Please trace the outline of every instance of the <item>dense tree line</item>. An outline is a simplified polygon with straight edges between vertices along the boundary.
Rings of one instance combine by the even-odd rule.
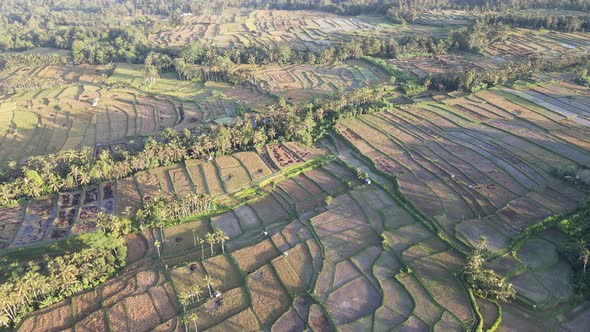
[[[30,260],[18,260],[12,261],[4,257],[0,265],[0,327],[13,327],[28,313],[39,308],[47,307],[83,290],[94,287],[112,277],[125,263],[127,249],[123,236],[129,229],[129,221],[112,216],[100,215],[98,222],[100,230],[93,233],[88,233],[69,240],[71,247],[80,249],[52,257],[46,255]]]
[[[21,54],[15,53],[13,54],[0,54],[0,70],[8,70],[14,68],[32,66],[37,66],[41,67],[48,66],[58,66],[67,64],[69,59],[66,57],[55,54],[42,55],[38,54]]]
[[[495,13],[483,16],[482,19],[487,25],[500,24],[500,23],[514,27],[519,28],[540,29],[544,29],[567,32],[583,32],[590,31],[590,16],[545,15],[521,13]]]
[[[44,89],[60,86],[65,82],[60,78],[52,80],[43,80],[39,78],[34,76],[24,75],[19,75],[17,76],[12,76],[5,80],[0,83],[0,93],[5,94],[13,94],[19,92],[23,92],[30,91],[43,88]]]
[[[532,57],[520,60],[511,61],[497,68],[477,71],[478,70],[458,68],[442,75],[438,75],[431,77],[428,83],[430,89],[453,91],[459,90],[463,91],[472,92],[502,84],[512,80],[529,76],[534,73],[557,71],[572,67],[584,66],[588,66],[590,62],[590,56],[586,55],[572,56],[565,55],[558,59],[550,60],[540,57]],[[582,69],[581,73],[585,73]]]
[[[141,229],[157,227],[166,227],[182,219],[192,216],[205,214],[211,211],[216,207],[211,198],[203,194],[191,194],[181,198],[178,197],[173,194],[165,194],[163,193],[146,201],[145,201],[142,208],[135,212],[134,219],[138,224]]]
[[[560,254],[566,258],[573,268],[574,274],[571,279],[574,286],[582,295],[587,296],[590,294],[590,273],[588,273],[588,269],[590,262],[590,200],[586,200],[575,210],[565,215],[549,218],[547,222],[556,224],[557,229],[569,236],[570,241],[562,245],[559,249]]]

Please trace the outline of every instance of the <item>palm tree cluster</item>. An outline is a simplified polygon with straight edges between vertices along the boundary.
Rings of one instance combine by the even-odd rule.
[[[85,289],[91,288],[107,280],[112,276],[125,264],[126,250],[125,241],[121,235],[114,232],[106,233],[101,231],[84,235],[85,248],[70,254],[52,257],[44,256],[40,259],[33,260],[26,262],[9,262],[5,261],[0,264],[0,328],[13,326],[25,315],[35,309],[48,306]]]
[[[192,322],[196,332],[198,329],[197,322],[198,318],[197,314],[193,312],[189,314],[187,312],[187,306],[192,303],[194,306],[196,297],[196,302],[200,302],[203,289],[199,284],[194,284],[187,290],[179,293],[178,297],[183,309],[182,318],[185,325],[185,330],[188,331],[188,324]],[[213,292],[213,288],[215,281],[210,275],[206,275],[203,280],[209,292],[209,297],[212,298],[214,294]]]
[[[150,137],[139,143],[136,150],[129,151],[117,146],[112,151],[104,150],[96,156],[92,148],[84,147],[79,150],[68,150],[53,154],[31,157],[25,166],[20,167],[16,162],[6,162],[0,171],[0,205],[14,204],[20,198],[33,197],[65,191],[70,191],[86,185],[95,184],[108,180],[120,179],[143,170],[168,165],[191,158],[207,158],[213,154],[225,154],[237,151],[245,151],[274,139],[281,138],[308,144],[320,137],[342,117],[349,117],[376,111],[391,105],[384,100],[391,92],[392,87],[374,86],[351,91],[345,95],[327,97],[306,105],[291,105],[284,103],[269,106],[250,116],[238,119],[234,126],[214,125],[207,131],[197,135],[187,129],[181,134],[167,127],[159,137]]]
[[[204,214],[210,212],[215,208],[215,204],[208,195],[198,194],[190,194],[182,198],[172,194],[159,193],[161,194],[145,202],[144,207],[135,212],[135,220],[139,222],[141,228],[150,227],[163,227],[169,225],[182,219],[191,216]]]
[[[68,57],[63,56],[56,54],[30,54],[8,53],[4,53],[0,55],[0,70],[9,70],[13,68],[22,67],[32,67],[34,66],[39,67],[66,65],[69,61]]]
[[[194,245],[196,249],[198,243],[201,245],[201,252],[202,260],[206,259],[205,258],[204,244],[207,243],[210,245],[211,255],[212,257],[214,254],[214,244],[221,244],[222,251],[225,255],[225,242],[230,239],[224,231],[220,229],[216,229],[213,233],[207,233],[204,238],[196,237],[196,228],[193,228],[192,233],[193,231],[193,235]]]
[[[490,269],[485,269],[483,265],[486,262],[484,256],[487,250],[487,240],[485,237],[481,236],[476,245],[476,248],[471,256],[469,256],[464,273],[465,280],[474,293],[484,298],[499,300],[506,302],[509,302],[516,297],[516,292],[511,283],[506,282],[504,278],[499,275],[494,271]]]
[[[44,80],[37,76],[21,75],[17,76],[13,76],[3,81],[0,85],[0,93],[5,94],[12,94],[20,92],[25,92],[34,90],[39,89],[46,89],[56,87],[61,87],[64,83],[63,79],[59,78],[53,78],[49,80]]]

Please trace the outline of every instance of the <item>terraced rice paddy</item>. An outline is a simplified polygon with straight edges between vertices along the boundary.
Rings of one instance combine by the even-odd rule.
[[[198,40],[211,41],[222,47],[230,47],[235,45],[277,47],[287,46],[297,49],[309,49],[314,50],[345,42],[358,35],[387,36],[403,36],[416,32],[441,34],[449,27],[448,22],[458,25],[467,23],[464,19],[458,19],[462,15],[449,13],[448,18],[444,20],[446,25],[441,24],[440,20],[435,24],[434,20],[426,15],[419,23],[408,26],[392,24],[381,17],[364,16],[344,17],[331,14],[307,11],[257,10],[226,10],[221,14],[216,14],[208,16],[193,16],[185,17],[182,25],[150,34],[149,40],[157,45],[176,46],[189,44]]]
[[[573,293],[568,280],[571,272],[567,263],[559,259],[556,250],[560,239],[548,234],[528,240],[517,254],[517,261],[508,252],[510,240],[528,226],[538,222],[549,216],[570,210],[586,197],[583,188],[568,184],[550,174],[554,168],[569,165],[589,165],[587,138],[590,131],[587,120],[590,115],[590,95],[587,90],[567,82],[560,82],[515,90],[502,87],[480,92],[464,98],[447,99],[440,102],[421,103],[393,110],[343,121],[339,125],[338,132],[356,150],[371,161],[378,170],[395,178],[401,194],[459,249],[464,244],[474,246],[481,234],[487,237],[491,250],[501,256],[492,264],[494,269],[508,276],[515,286],[520,299],[543,310],[548,310],[568,301]],[[405,225],[387,235],[394,248],[408,249],[400,241],[409,240],[423,243],[429,237],[427,228]],[[429,293],[437,297],[435,289],[449,287],[427,279],[427,273],[416,272],[427,285],[433,283]],[[451,312],[458,317],[469,317],[466,310]],[[433,322],[434,317],[422,317],[421,323]],[[443,311],[431,309],[426,312],[436,316]],[[460,255],[457,261],[450,266],[460,266]],[[515,310],[515,315],[524,315],[522,311]],[[460,303],[454,300],[441,303]],[[432,261],[424,266],[432,267]],[[450,262],[441,265],[448,268]],[[412,266],[414,271],[420,267]]]
[[[578,54],[588,52],[590,45],[590,39],[587,33],[573,33],[537,31],[526,29],[518,29],[510,33],[506,41],[494,44],[486,49],[484,55],[497,56],[524,56],[536,54],[541,54],[546,57],[558,57],[563,54]]]
[[[156,86],[150,92],[139,90],[142,79],[140,66],[119,64],[109,79],[110,82],[124,81],[138,89],[111,89],[98,86],[99,75],[107,67],[95,66],[72,66],[37,68],[26,68],[26,75],[37,75],[49,81],[62,80],[59,86],[6,96],[0,100],[0,160],[22,160],[28,156],[45,154],[88,146],[92,147],[124,142],[138,136],[155,135],[165,128],[180,130],[206,124],[218,119],[233,119],[240,108],[251,107],[272,102],[272,98],[252,86],[232,86],[220,83],[195,83],[178,81],[173,73],[164,73]],[[11,72],[1,72],[2,75],[11,75]]]
[[[255,76],[261,89],[268,91],[283,98],[288,101],[293,102],[301,102],[317,96],[344,91],[365,86],[384,82],[388,80],[389,76],[380,69],[362,61],[349,61],[328,66],[314,65],[291,65],[287,66],[271,65],[265,66],[263,70],[256,70]]]
[[[388,60],[387,62],[395,65],[400,69],[411,73],[418,77],[426,77],[428,74],[434,76],[448,74],[449,72],[467,70],[479,71],[497,68],[506,62],[504,58],[497,56],[493,57],[489,57],[470,55],[449,54],[445,55],[425,56]]]
[[[56,198],[44,198],[31,201],[20,206],[0,209],[0,249],[13,248],[40,244],[62,239],[85,232],[94,230],[96,226],[96,217],[99,212],[110,214],[121,214],[128,208],[134,211],[147,201],[162,193],[172,193],[183,197],[190,193],[201,193],[220,198],[252,186],[280,175],[283,170],[296,167],[304,162],[316,159],[324,155],[321,150],[301,146],[297,142],[271,145],[260,153],[250,152],[243,152],[217,158],[211,161],[192,160],[166,167],[157,168],[114,182],[107,182],[97,186],[92,186],[78,192],[62,193]]]
[[[103,331],[107,329],[121,330],[129,327],[134,330],[171,331],[182,323],[175,317],[178,309],[174,289],[168,277],[150,260],[146,260],[143,256],[153,254],[154,250],[150,244],[154,237],[150,234],[136,235],[129,239],[129,250],[128,261],[133,264],[123,273],[116,278],[89,291],[77,295],[48,308],[37,312],[23,321],[19,329],[25,331],[45,331],[57,328],[64,329],[74,328],[78,330],[89,331]]]
[[[322,148],[306,148],[294,143],[270,144],[251,152],[243,152],[206,161],[194,160],[137,174],[112,184],[60,196],[56,201],[43,199],[0,211],[0,240],[8,249],[50,240],[48,234],[64,229],[64,236],[91,229],[93,213],[116,198],[115,213],[127,206],[137,207],[162,191],[185,195],[191,192],[208,193],[221,201],[257,183],[256,195],[228,211],[132,238],[130,242],[131,259],[140,259],[133,268],[103,286],[27,317],[19,330],[42,330],[48,318],[69,309],[59,326],[128,326],[139,329],[182,330],[180,312],[197,313],[199,329],[252,331],[261,329],[366,330],[403,329],[459,331],[473,328],[478,317],[461,275],[465,264],[465,253],[484,234],[495,257],[486,264],[515,284],[519,302],[502,306],[502,328],[509,330],[538,330],[550,326],[556,329],[582,327],[588,308],[568,306],[574,294],[570,281],[571,268],[557,253],[563,236],[549,230],[530,238],[512,255],[509,243],[524,229],[550,215],[570,210],[587,195],[584,187],[568,183],[550,174],[554,167],[590,164],[588,137],[590,114],[590,92],[574,84],[563,81],[524,88],[498,87],[461,98],[449,98],[436,102],[424,102],[340,121],[335,135],[321,142]],[[286,179],[277,175],[331,151],[338,159]],[[499,314],[497,305],[476,297],[485,327],[490,327]],[[218,228],[230,237],[223,247],[198,241]],[[168,272],[160,273],[153,260],[140,260],[145,252],[154,257],[154,249],[147,244],[161,241],[161,264]],[[377,184],[364,184],[351,168],[365,170]],[[199,295],[180,302],[195,284],[202,286]],[[84,298],[100,297],[90,308],[80,309]],[[126,313],[132,305],[143,308],[141,312]],[[211,296],[204,277],[211,276]],[[113,289],[120,289],[115,297],[109,295]]]

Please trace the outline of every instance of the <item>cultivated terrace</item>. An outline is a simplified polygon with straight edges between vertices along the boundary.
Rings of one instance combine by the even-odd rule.
[[[415,331],[585,331],[590,325],[590,5],[585,0],[290,0],[52,0],[4,0],[0,2],[0,331]]]

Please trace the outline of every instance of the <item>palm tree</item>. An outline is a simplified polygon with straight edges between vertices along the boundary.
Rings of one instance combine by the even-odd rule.
[[[198,332],[198,328],[197,324],[198,316],[196,313],[197,312],[192,312],[188,317],[190,321],[192,321],[194,325],[195,329],[196,332]]]
[[[216,229],[218,230],[215,230],[215,235],[218,242],[221,243],[222,251],[225,255],[225,250],[224,245],[225,241],[230,239],[224,232],[224,231],[220,229]]]
[[[577,244],[579,256],[579,260],[582,261],[583,265],[583,274],[585,275],[588,263],[589,263],[590,259],[590,250],[587,248],[585,240],[582,239],[577,241]]]
[[[193,227],[192,230],[193,238],[194,242],[194,246],[196,249],[197,245],[198,237],[196,237],[196,227]]]
[[[154,242],[154,246],[156,247],[158,254],[159,257],[161,257],[160,249],[161,243],[161,242],[157,240]]]
[[[211,254],[212,256],[214,255],[213,246],[217,241],[215,234],[211,233],[207,233],[206,236],[206,240],[210,245]]]
[[[479,239],[476,243],[477,254],[481,254],[483,252],[487,250],[488,246],[487,239],[485,236],[481,235]]]
[[[201,246],[202,260],[204,260],[204,246],[205,240],[201,238],[200,237],[199,242]]]
[[[183,314],[181,318],[182,321],[185,327],[185,332],[188,332],[188,328],[189,320],[188,316],[185,314]]]
[[[196,296],[198,303],[200,300],[200,295],[202,292],[202,287],[200,285],[196,284],[195,284],[191,287],[191,291],[192,295]]]
[[[213,279],[208,275],[207,274],[204,278],[204,280],[208,288],[210,296],[210,297],[214,296],[212,294],[212,287],[211,287],[213,283]]]
[[[78,178],[79,183],[84,186],[85,185],[89,184],[91,181],[91,177],[89,173],[85,171],[81,171]]]
[[[188,301],[190,300],[190,294],[186,292],[180,292],[178,296],[180,304],[183,306],[183,312],[186,312],[186,305],[188,305]]]

